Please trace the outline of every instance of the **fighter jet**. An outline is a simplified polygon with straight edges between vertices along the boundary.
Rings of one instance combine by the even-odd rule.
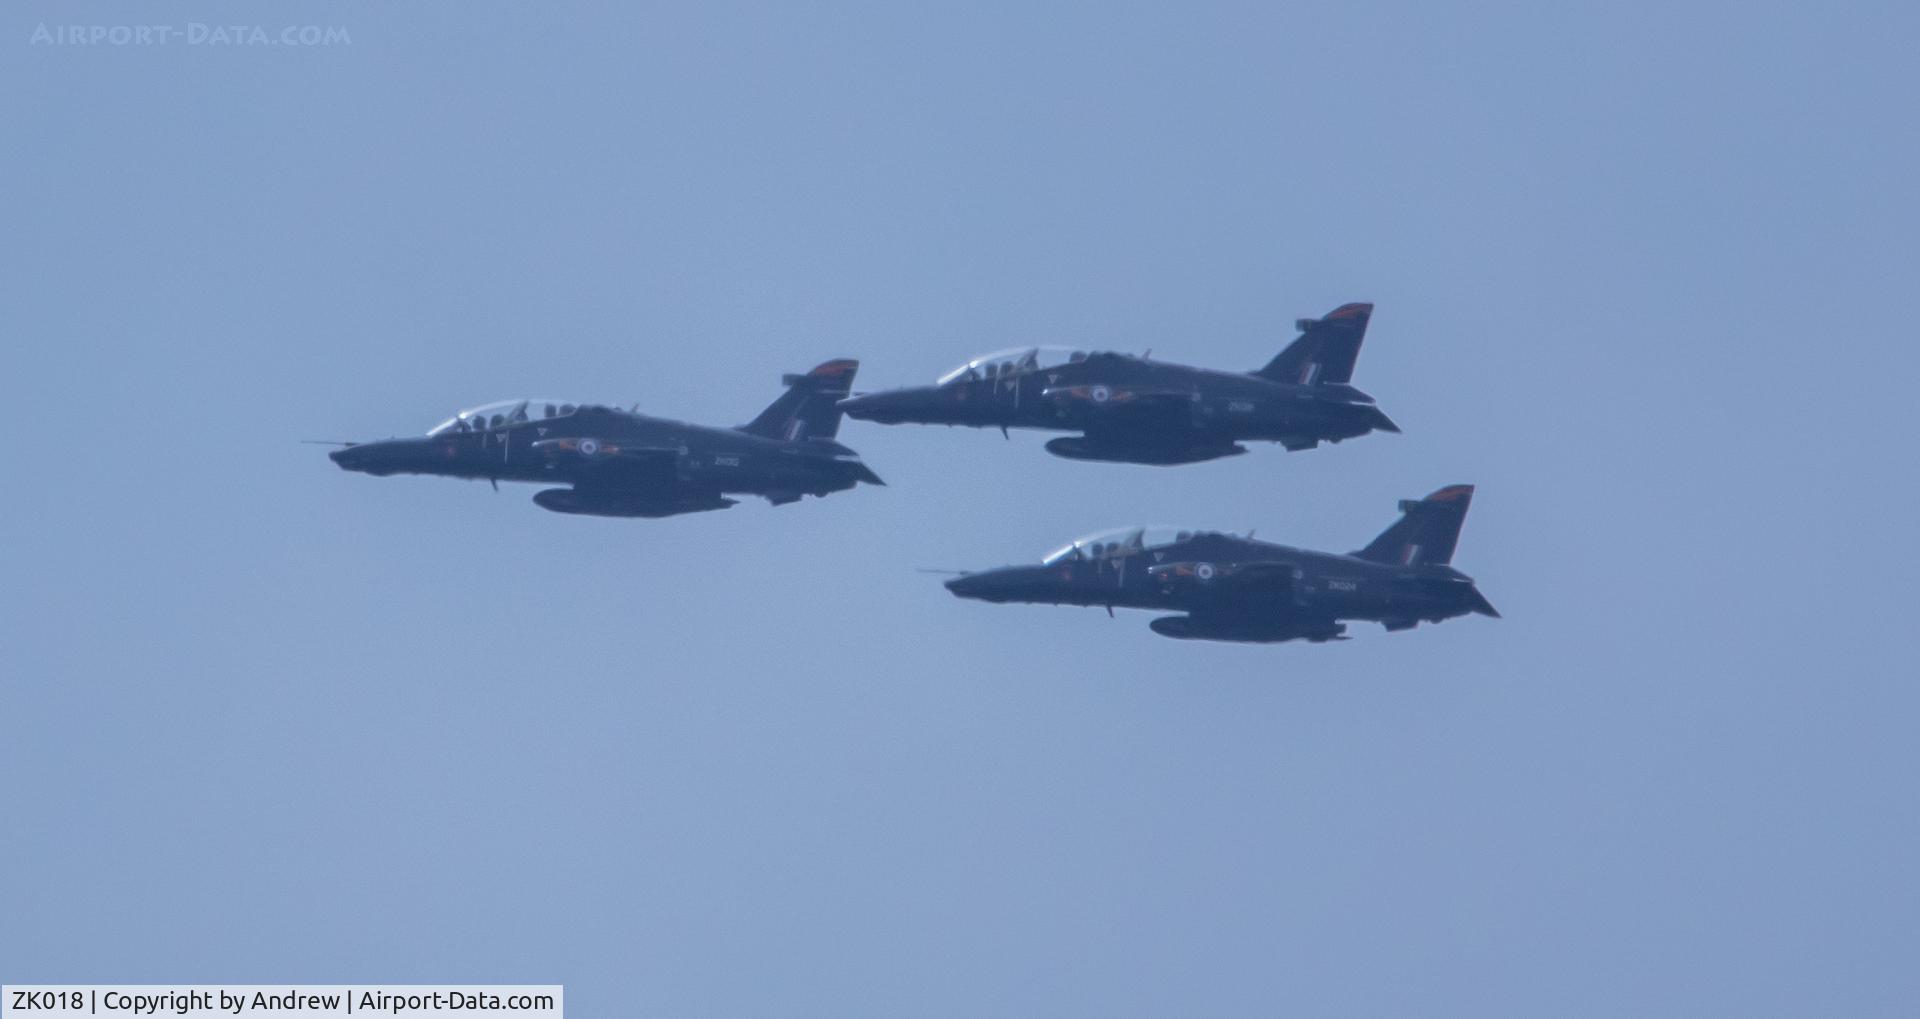
[[[731,429],[700,426],[597,405],[538,399],[507,400],[463,411],[419,437],[350,444],[328,455],[344,469],[380,476],[406,472],[472,479],[523,481],[567,485],[538,491],[532,499],[541,507],[560,513],[651,518],[726,508],[736,504],[727,494],[757,494],[778,505],[852,488],[859,483],[884,484],[849,448],[834,440],[842,414],[836,403],[847,395],[859,362],[842,359],[825,362],[805,375],[785,375],[786,392],[749,423]]]
[[[1398,427],[1350,380],[1373,307],[1366,303],[1345,304],[1321,319],[1298,319],[1299,337],[1260,370],[1244,373],[1210,370],[1128,355],[1045,347],[1008,350],[976,358],[942,376],[934,386],[890,390],[855,396],[841,403],[849,417],[881,423],[916,423],[1074,431],[1083,435],[1051,439],[1045,447],[1055,455],[1073,459],[1160,465],[1185,464],[1245,453],[1240,440],[1280,441],[1289,452]]]
[[[1469,577],[1449,566],[1473,493],[1471,485],[1452,485],[1419,500],[1401,501],[1402,517],[1361,550],[1344,555],[1308,551],[1225,533],[1144,528],[1118,529],[1081,538],[1048,555],[1039,565],[1015,566],[963,574],[945,584],[956,596],[987,601],[1064,604],[1170,610],[1185,613],[1154,618],[1149,625],[1156,633],[1175,638],[1242,642],[1325,641],[1344,638],[1344,620],[1377,620],[1391,632],[1472,613],[1500,616]]]

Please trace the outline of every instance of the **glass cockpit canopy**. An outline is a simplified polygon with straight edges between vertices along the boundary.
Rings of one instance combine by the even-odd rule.
[[[580,406],[572,402],[549,399],[530,398],[498,401],[462,411],[431,429],[427,434],[432,437],[451,432],[483,431],[538,419],[568,416],[574,413]]]
[[[1092,560],[1123,557],[1144,552],[1186,540],[1205,532],[1193,529],[1158,525],[1113,528],[1083,536],[1047,555],[1042,561],[1042,565],[1052,565],[1067,559]]]
[[[981,380],[1021,374],[1083,361],[1088,357],[1088,352],[1062,346],[1036,346],[998,351],[978,357],[949,371],[937,380],[937,385]]]

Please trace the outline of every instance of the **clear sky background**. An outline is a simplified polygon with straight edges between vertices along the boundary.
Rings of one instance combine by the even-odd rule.
[[[577,1015],[1912,1015],[1920,1000],[1916,689],[1912,307],[1920,271],[1920,17],[1911,5],[883,5],[194,3],[8,5],[0,22],[0,365],[11,399],[0,516],[0,978],[10,982],[563,982]],[[1356,377],[1406,433],[1167,470],[1055,460],[1036,435],[849,423],[841,432],[891,486],[655,522],[561,517],[531,504],[532,486],[346,475],[301,440],[416,435],[460,407],[521,394],[616,402],[709,424],[744,422],[777,394],[780,373],[856,355],[862,388],[921,383],[983,349],[1053,341],[1252,370],[1293,337],[1291,322],[1356,299],[1379,305]],[[1322,646],[1185,644],[1152,635],[1146,613],[961,603],[916,569],[1028,562],[1077,533],[1135,521],[1225,528],[1330,551],[1357,548],[1393,519],[1395,502],[1458,481],[1480,486],[1456,560],[1506,614]],[[38,23],[342,25],[350,46],[31,46]]]

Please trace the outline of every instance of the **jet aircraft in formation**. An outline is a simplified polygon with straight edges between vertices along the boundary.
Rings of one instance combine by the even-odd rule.
[[[344,469],[380,476],[403,473],[555,484],[535,494],[535,503],[554,512],[625,517],[663,517],[733,506],[731,495],[760,495],[776,505],[883,481],[836,437],[842,415],[889,424],[907,422],[1080,432],[1050,440],[1045,448],[1065,458],[1161,465],[1187,464],[1247,452],[1241,441],[1276,441],[1294,451],[1398,427],[1350,382],[1373,305],[1353,302],[1317,319],[1298,320],[1299,336],[1262,369],[1246,373],[1215,371],[1125,355],[1036,347],[979,357],[941,378],[934,386],[850,395],[858,361],[830,360],[804,375],[786,375],[787,391],[751,422],[731,429],[700,426],[601,406],[550,400],[505,401],[461,412],[421,437],[344,444],[329,456]],[[1153,631],[1174,638],[1256,642],[1344,640],[1345,620],[1371,620],[1395,631],[1468,614],[1499,615],[1469,577],[1449,565],[1474,491],[1471,485],[1454,485],[1400,505],[1403,516],[1365,548],[1345,555],[1308,551],[1220,532],[1135,528],[1104,532],[1068,544],[1036,564],[966,573],[946,583],[954,595],[978,600],[1154,609],[1178,613],[1151,620]]]
[[[1472,485],[1453,485],[1399,505],[1403,515],[1363,549],[1343,555],[1309,551],[1219,532],[1129,528],[1090,535],[1060,548],[1035,565],[1019,565],[962,574],[945,584],[958,597],[994,602],[1021,602],[1167,610],[1181,613],[1151,620],[1153,631],[1173,638],[1247,642],[1324,641],[1344,638],[1344,620],[1376,620],[1392,632],[1468,614],[1499,615],[1469,577],[1449,565],[1474,491]]]
[[[853,451],[835,440],[842,414],[837,402],[847,395],[859,362],[842,359],[825,362],[805,375],[786,375],[787,391],[750,423],[733,428],[707,427],[594,405],[534,399],[504,401],[460,412],[421,437],[348,444],[328,455],[344,469],[380,476],[407,473],[477,479],[523,481],[564,485],[535,493],[534,502],[554,512],[623,517],[659,517],[731,507],[734,494],[760,495],[777,505],[852,488],[860,483],[885,484]]]
[[[841,404],[851,418],[888,424],[911,423],[1076,431],[1083,434],[1050,439],[1045,448],[1063,458],[1176,466],[1245,453],[1241,440],[1277,441],[1292,452],[1377,431],[1400,430],[1351,379],[1373,306],[1350,302],[1320,319],[1298,319],[1299,337],[1260,370],[1242,373],[1199,368],[1128,355],[1043,347],[1010,350],[980,357],[949,372],[932,386],[895,389],[851,397]]]

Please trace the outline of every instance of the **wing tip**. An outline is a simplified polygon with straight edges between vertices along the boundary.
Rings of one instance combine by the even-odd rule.
[[[808,375],[814,377],[836,377],[853,374],[860,367],[860,363],[857,359],[847,358],[837,358],[822,363],[811,370]]]

